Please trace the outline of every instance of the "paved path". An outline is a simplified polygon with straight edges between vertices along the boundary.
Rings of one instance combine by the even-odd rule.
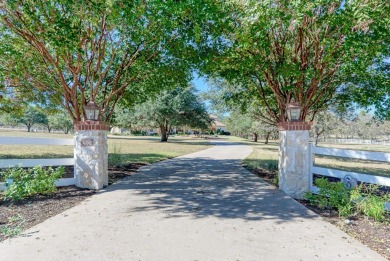
[[[264,183],[240,166],[240,160],[252,151],[248,146],[219,143],[219,145],[203,151],[148,166],[132,177],[115,185],[85,201],[81,204],[34,227],[27,231],[25,236],[0,243],[0,260],[8,261],[85,260],[154,260],[160,261],[211,260],[341,260],[386,260],[297,203],[280,191]]]

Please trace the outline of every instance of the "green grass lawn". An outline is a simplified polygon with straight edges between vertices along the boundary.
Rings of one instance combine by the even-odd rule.
[[[152,136],[121,136],[123,137],[114,136],[109,138],[108,142],[109,148],[109,154],[118,154],[122,155],[122,160],[124,163],[137,162],[150,163],[191,153],[205,149],[210,147],[211,145],[206,139],[183,136],[170,137],[168,142],[160,143],[160,137]]]
[[[315,165],[321,167],[332,168],[347,171],[390,177],[390,164],[388,163],[379,162],[336,157],[332,157],[317,155],[315,158]],[[269,170],[277,170],[278,162],[278,142],[274,141],[270,141],[268,145],[265,145],[263,140],[256,143],[238,138],[232,138],[231,141],[241,142],[253,146],[253,152],[247,158],[243,160],[243,164],[247,166],[251,169],[258,168]],[[317,146],[324,147],[329,147],[345,149],[362,150],[390,152],[390,146],[376,145],[333,144],[320,144]]]
[[[110,136],[108,140],[110,159],[114,159],[116,155],[121,155],[120,159],[122,163],[129,163],[133,162],[146,163],[151,163],[205,149],[211,146],[207,140],[198,138],[183,136],[170,137],[168,143],[161,143],[158,136]],[[19,158],[46,158],[69,157],[73,157],[73,150],[72,146],[23,145],[22,145],[0,145],[0,159]],[[271,140],[266,146],[262,140],[256,143],[236,137],[230,136],[219,136],[219,138],[252,146],[254,150],[251,155],[242,162],[249,168],[261,168],[269,170],[277,170],[278,162],[278,142]],[[390,177],[390,164],[378,162],[321,156],[316,156],[315,163],[317,166],[382,176]],[[348,149],[378,151],[390,152],[390,146],[376,145],[332,144],[324,144],[320,143],[318,146]],[[73,135],[40,133],[14,132],[0,132],[0,136],[42,137],[65,138],[73,138]]]
[[[150,163],[194,152],[205,149],[211,146],[209,142],[205,139],[182,136],[170,137],[168,143],[161,143],[158,136],[109,136],[108,140],[109,154],[121,154],[121,160],[125,163],[135,162],[142,163]],[[46,158],[73,157],[73,146],[67,146],[33,145],[0,145],[0,159],[21,158]],[[74,135],[39,133],[15,132],[0,132],[0,136],[40,137],[67,138],[71,139]]]
[[[315,165],[320,167],[333,168],[348,171],[388,177],[390,177],[390,163],[379,162],[364,160],[336,157],[317,155],[315,158]],[[376,151],[381,152],[390,153],[390,146],[379,145],[361,144],[341,144],[319,143],[318,146],[323,147],[330,147],[334,148],[354,150],[371,151]]]

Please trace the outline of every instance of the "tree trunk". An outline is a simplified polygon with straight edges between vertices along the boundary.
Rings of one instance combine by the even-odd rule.
[[[314,143],[316,147],[318,143],[318,141],[319,135],[317,133],[313,136],[315,136],[314,139]]]
[[[257,142],[258,140],[258,134],[257,133],[253,133],[254,138],[254,142]]]
[[[32,131],[31,130],[32,125],[27,125],[28,132]]]
[[[52,127],[47,127],[49,133],[51,133]]]
[[[268,144],[269,140],[269,139],[271,132],[266,132],[265,141],[265,142],[263,143]]]
[[[163,126],[160,126],[161,136],[161,142],[167,142],[168,140],[168,133],[167,129]]]

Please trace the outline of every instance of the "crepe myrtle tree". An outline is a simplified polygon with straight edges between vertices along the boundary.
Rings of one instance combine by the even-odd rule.
[[[307,149],[309,145],[309,133],[310,125],[304,121],[312,121],[317,113],[330,105],[339,94],[347,90],[344,85],[347,74],[351,72],[350,68],[360,68],[353,72],[358,74],[368,70],[372,65],[388,56],[389,52],[389,1],[381,0],[315,0],[311,1],[297,0],[266,0],[262,1],[252,0],[247,1],[231,0],[230,33],[224,36],[228,48],[203,67],[203,72],[216,78],[220,77],[237,87],[225,96],[230,99],[240,99],[244,101],[243,105],[250,106],[256,105],[265,122],[277,125],[280,130],[279,187],[291,196],[300,198],[310,189],[309,164]],[[288,122],[286,108],[294,99],[301,108],[296,124]]]
[[[195,27],[194,15],[199,11],[195,4],[187,4],[157,1],[47,1],[25,0],[27,1],[8,1],[0,5],[0,13],[2,20],[1,70],[3,79],[7,79],[10,85],[34,88],[49,92],[53,98],[66,109],[74,121],[81,121],[85,116],[84,106],[92,99],[102,108],[99,120],[105,122],[109,120],[119,99],[126,94],[137,96],[160,89],[162,82],[173,82],[185,78],[185,60],[174,58],[185,46],[190,49],[191,45],[187,44],[192,36],[191,28]],[[159,82],[158,87],[154,82]]]
[[[376,63],[389,55],[389,23],[390,3],[384,0],[345,0],[316,0],[312,1],[292,0],[239,1],[231,0],[231,25],[230,33],[224,36],[229,48],[203,67],[203,72],[216,78],[221,77],[241,88],[241,95],[248,101],[258,100],[259,106],[265,109],[263,116],[267,122],[286,122],[286,105],[294,98],[302,107],[299,120],[313,120],[316,113],[329,105],[337,95],[346,91],[345,81],[351,78],[346,76],[351,73],[364,74]],[[240,90],[232,90],[231,96],[225,95],[229,98],[238,96]]]
[[[112,116],[116,105],[122,97],[127,97],[127,101],[132,104],[161,89],[182,82],[186,83],[190,74],[188,69],[191,63],[201,58],[196,54],[202,50],[200,43],[207,43],[208,48],[211,43],[204,32],[212,26],[210,14],[221,14],[213,11],[218,5],[213,1],[96,1],[68,0],[58,1],[22,0],[11,0],[0,2],[0,83],[19,88],[38,90],[44,92],[55,102],[63,107],[68,113],[76,126],[82,126],[86,117],[85,106],[92,101],[96,103],[100,111],[96,126],[80,127],[76,131],[76,150],[81,149],[78,145],[85,135],[93,135],[91,129],[103,130],[108,128],[108,123]],[[106,134],[100,133],[96,139],[103,139],[100,145],[94,143],[90,140],[84,140],[83,147],[92,158],[81,160],[89,166],[98,165],[93,163],[95,155],[102,157],[103,176],[107,174]],[[106,176],[103,181],[78,184],[78,186],[101,189],[102,183],[107,184]],[[80,174],[89,177],[91,171],[85,168],[79,167],[76,160],[76,167]]]

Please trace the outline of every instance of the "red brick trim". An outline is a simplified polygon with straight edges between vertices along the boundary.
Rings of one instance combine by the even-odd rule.
[[[110,127],[109,123],[97,121],[90,121],[86,121],[75,122],[74,125],[74,129],[75,131],[88,130],[106,130],[106,131],[110,129]]]
[[[314,122],[304,122],[300,121],[298,122],[282,122],[277,124],[277,126],[278,130],[283,131],[297,131],[310,130],[313,123]]]

